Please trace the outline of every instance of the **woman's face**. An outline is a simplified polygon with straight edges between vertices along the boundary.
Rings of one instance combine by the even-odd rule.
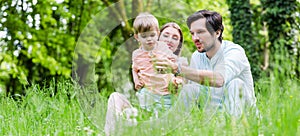
[[[168,27],[166,28],[162,31],[160,35],[159,40],[160,41],[166,42],[168,46],[171,51],[175,52],[177,48],[180,43],[180,34],[178,30],[172,27]]]

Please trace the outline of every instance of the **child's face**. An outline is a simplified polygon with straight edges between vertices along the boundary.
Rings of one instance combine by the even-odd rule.
[[[141,45],[143,49],[148,50],[152,50],[156,44],[158,39],[159,32],[154,30],[153,31],[149,31],[141,33],[139,33],[136,35],[135,36],[136,40],[138,40],[138,41]]]

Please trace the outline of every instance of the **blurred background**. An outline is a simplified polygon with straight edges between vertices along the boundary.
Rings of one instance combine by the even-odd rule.
[[[79,82],[81,86],[90,81],[96,84],[98,91],[107,95],[118,89],[116,79],[123,89],[129,81],[130,68],[131,52],[138,47],[137,43],[132,39],[133,33],[132,23],[136,15],[140,12],[150,12],[158,18],[160,25],[172,21],[178,23],[183,30],[184,38],[184,51],[181,56],[189,56],[195,49],[188,29],[184,20],[191,14],[201,9],[207,9],[216,11],[222,14],[225,28],[222,39],[230,40],[241,45],[245,50],[251,64],[253,77],[255,82],[267,77],[273,72],[283,73],[279,79],[283,81],[286,77],[299,80],[300,69],[299,65],[300,59],[300,11],[299,0],[213,0],[209,1],[189,0],[100,0],[13,0],[7,1],[1,0],[0,5],[0,91],[8,96],[18,94],[22,95],[26,94],[26,88],[37,83],[41,88],[49,87],[50,83],[54,83],[71,80],[75,77],[80,77]],[[60,90],[54,86],[56,92]]]

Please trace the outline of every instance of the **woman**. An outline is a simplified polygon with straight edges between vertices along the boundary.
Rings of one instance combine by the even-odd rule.
[[[116,123],[117,123],[117,119],[121,116],[129,121],[131,121],[132,125],[136,124],[136,120],[133,120],[131,116],[136,117],[137,115],[137,111],[123,94],[117,92],[113,92],[110,96],[108,100],[108,106],[106,116],[106,120],[105,129],[106,135],[109,135],[111,131],[114,131]],[[178,61],[183,65],[188,65],[187,59],[178,56],[180,55],[183,41],[183,37],[182,32],[179,26],[175,23],[171,22],[166,24],[161,28],[159,37],[158,41],[166,42],[166,44],[173,53],[179,57]],[[154,113],[156,117],[157,117],[157,113]],[[140,105],[142,105],[141,102]]]
[[[179,56],[180,54],[183,42],[183,37],[182,32],[180,28],[176,23],[172,22],[168,23],[166,23],[160,30],[160,35],[158,40],[161,41],[166,42],[169,47],[170,51],[171,49],[175,55]]]
[[[169,22],[171,23],[166,23],[160,30],[160,35],[158,40],[161,41],[166,42],[170,50],[173,51],[174,54],[178,56],[178,61],[183,65],[188,66],[188,62],[186,58],[184,57],[180,57],[182,49],[183,41],[183,36],[182,31],[178,24],[177,24],[173,22]]]

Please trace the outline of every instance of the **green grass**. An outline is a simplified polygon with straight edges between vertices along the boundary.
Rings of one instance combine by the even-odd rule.
[[[0,135],[11,135],[15,136],[22,135],[34,135],[41,136],[50,135],[48,136],[57,135],[87,135],[92,131],[96,130],[94,126],[87,120],[80,108],[74,96],[68,96],[67,92],[70,88],[62,85],[58,94],[52,97],[49,95],[54,91],[50,88],[44,88],[42,89],[37,86],[33,86],[27,89],[27,95],[17,100],[15,100],[9,97],[0,96]]]
[[[54,86],[53,84],[48,88],[44,88],[34,85],[26,90],[27,95],[15,100],[10,97],[0,95],[0,135],[59,135],[104,135],[103,130],[107,99],[98,95],[95,98],[82,100],[82,97],[77,97],[79,93],[74,91],[72,84],[63,82],[57,85],[59,89],[58,93],[55,95],[52,94]],[[256,82],[256,86],[257,106],[261,116],[259,119],[254,113],[250,113],[240,118],[234,118],[222,113],[217,114],[208,122],[202,122],[203,118],[199,112],[192,112],[192,115],[185,119],[178,121],[171,121],[167,125],[175,128],[172,130],[167,130],[163,127],[158,129],[153,124],[139,125],[135,127],[128,127],[126,130],[122,131],[122,135],[172,135],[179,136],[183,135],[187,136],[202,135],[263,135],[267,136],[272,135],[300,135],[300,84],[298,79],[291,79],[286,77],[285,79],[279,79],[277,75],[272,74],[268,77],[265,77]],[[98,100],[97,104],[91,107],[86,103],[90,103],[94,100]],[[81,99],[79,102],[77,98]]]

